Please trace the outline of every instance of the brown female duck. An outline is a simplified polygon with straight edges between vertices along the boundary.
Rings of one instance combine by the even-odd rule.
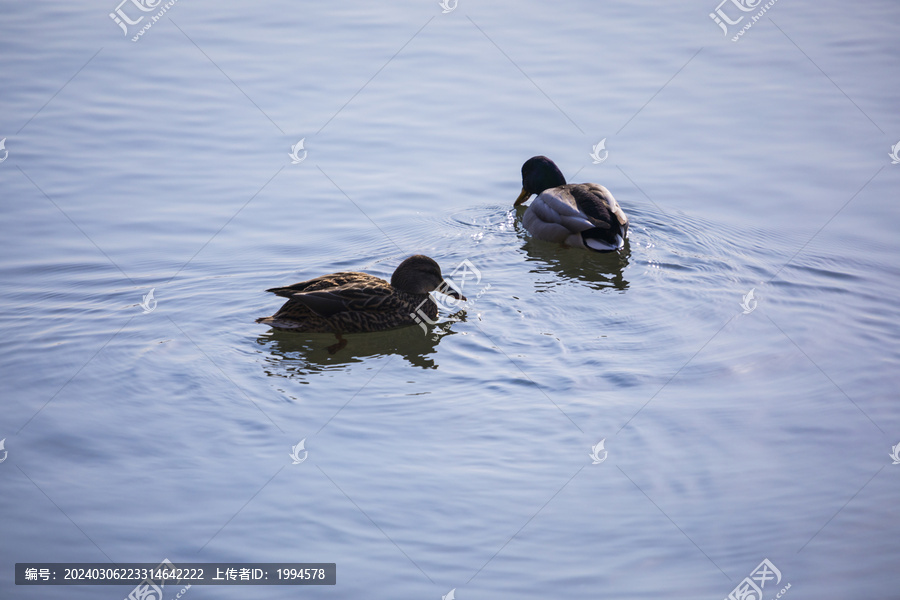
[[[273,316],[257,319],[257,323],[267,324],[277,329],[311,333],[336,333],[341,341],[340,334],[378,331],[415,324],[425,316],[432,321],[437,318],[438,308],[428,293],[435,290],[462,301],[466,298],[444,282],[440,267],[433,259],[422,255],[414,255],[401,262],[393,273],[390,282],[362,272],[341,272],[322,276],[288,286],[265,290],[289,299]]]

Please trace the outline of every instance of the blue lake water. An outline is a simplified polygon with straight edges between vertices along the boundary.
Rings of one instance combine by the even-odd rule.
[[[128,3],[5,3],[0,24],[0,139],[0,209],[0,332],[0,440],[0,598],[124,599],[132,586],[15,586],[12,567],[18,562],[335,562],[337,586],[191,587],[184,598],[441,598],[454,589],[455,598],[725,598],[767,558],[780,577],[764,582],[763,598],[788,597],[900,598],[900,468],[889,455],[900,442],[899,167],[888,155],[900,138],[899,4],[777,1],[757,22],[735,2],[451,2],[323,3],[275,1],[239,4],[178,0],[134,42],[130,40],[154,15]],[[467,304],[442,310],[439,325],[348,337],[347,347],[331,355],[333,336],[280,333],[253,322],[281,306],[265,289],[344,269],[388,277],[403,257],[427,253],[448,273],[465,264]],[[512,204],[519,191],[521,163],[536,153],[552,157],[569,179],[607,185],[631,219],[629,244],[619,255],[597,255],[529,239]],[[709,15],[718,9],[734,22],[726,36]],[[135,23],[122,30],[108,15],[118,8]],[[290,451],[303,439],[306,460],[294,465]],[[589,154],[602,139],[608,156],[597,164]]]

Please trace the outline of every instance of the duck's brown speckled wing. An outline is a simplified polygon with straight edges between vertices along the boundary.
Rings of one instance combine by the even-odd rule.
[[[386,283],[384,280],[365,273],[355,272],[339,272],[318,277],[288,286],[272,288],[265,290],[279,296],[291,298],[297,292],[313,291],[331,289],[355,283],[368,284]]]
[[[288,286],[266,290],[289,299],[274,315],[256,320],[277,328],[309,332],[326,332],[337,331],[347,333],[377,331],[416,323],[412,314],[420,311],[431,319],[437,317],[437,307],[427,294],[417,295],[405,293],[394,288],[385,280],[363,273],[343,272],[320,277]]]
[[[353,312],[363,312],[368,313],[396,311],[402,307],[403,303],[398,294],[386,281],[373,277],[371,281],[355,281],[351,283],[325,289],[306,290],[295,292],[289,296],[291,302],[297,302],[322,317],[332,317],[338,313]]]

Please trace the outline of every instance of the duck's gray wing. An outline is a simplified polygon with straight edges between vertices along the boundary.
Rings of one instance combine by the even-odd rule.
[[[523,226],[537,238],[544,240],[563,243],[571,235],[595,226],[578,208],[575,197],[571,193],[568,186],[563,186],[543,191],[534,199],[523,217]]]

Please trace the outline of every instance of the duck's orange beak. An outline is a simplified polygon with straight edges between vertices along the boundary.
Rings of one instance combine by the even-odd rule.
[[[446,295],[453,298],[458,299],[462,301],[467,301],[467,298],[459,292],[445,280],[442,283],[435,291]]]
[[[524,187],[514,203],[514,206],[518,206],[530,198],[531,194],[527,192]]]

